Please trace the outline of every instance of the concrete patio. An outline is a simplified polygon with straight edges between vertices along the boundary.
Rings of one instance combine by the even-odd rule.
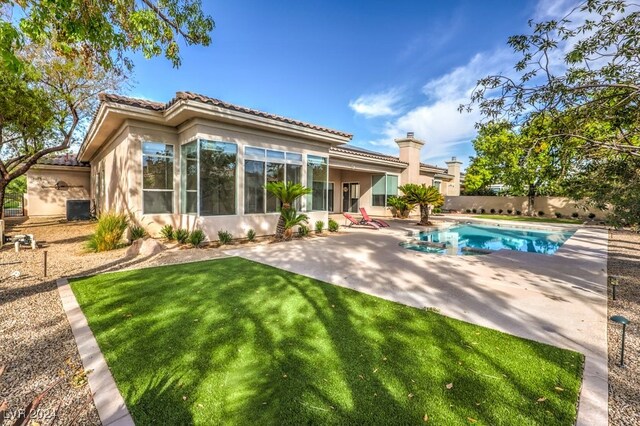
[[[378,231],[363,229],[349,229],[347,235],[292,242],[278,250],[268,245],[228,251],[228,253],[349,288],[416,307],[433,307],[439,309],[442,314],[523,337],[578,351],[587,356],[578,417],[578,425],[606,425],[608,404],[606,267],[607,263],[607,230],[583,227],[552,256],[503,250],[494,254],[478,256],[447,256],[421,253],[401,248],[398,243],[407,240],[407,227],[396,223],[392,228]]]

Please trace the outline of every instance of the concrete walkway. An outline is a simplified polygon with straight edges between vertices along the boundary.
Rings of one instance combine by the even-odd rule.
[[[494,254],[479,256],[446,256],[422,253],[401,248],[398,243],[407,239],[405,228],[377,230],[348,230],[348,235],[291,242],[276,250],[272,245],[228,251],[229,255],[235,255],[324,281],[416,307],[436,307],[445,315],[519,336],[578,351],[587,356],[578,417],[578,425],[606,425],[608,421],[607,319],[606,280],[608,231],[602,229],[582,228],[552,256],[503,250]]]

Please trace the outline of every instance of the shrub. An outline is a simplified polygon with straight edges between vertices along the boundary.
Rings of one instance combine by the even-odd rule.
[[[432,213],[434,214],[438,214],[442,212],[442,209],[439,207],[434,207]]]
[[[516,215],[518,215],[518,216],[522,214],[523,213],[519,210],[516,210]]]
[[[138,239],[144,238],[147,234],[146,230],[141,226],[135,225],[129,227],[129,229],[130,241],[134,241]]]
[[[578,218],[579,217],[579,213],[577,212],[573,212],[571,216],[574,218]]]
[[[339,229],[339,223],[333,219],[329,219],[328,224],[328,230],[331,232],[337,232]]]
[[[189,243],[195,247],[199,247],[205,239],[206,238],[204,232],[200,229],[196,229],[192,232],[191,232],[188,238]]]
[[[493,214],[497,213],[496,212],[496,210],[492,208],[491,210],[490,208],[490,213]]]
[[[562,213],[558,212],[555,212],[556,219],[557,218],[559,219],[562,218]]]
[[[481,208],[480,211],[481,214],[485,214],[485,209],[483,208]]]
[[[477,209],[473,208],[472,211],[473,214],[476,214],[477,213]]]
[[[545,215],[545,212],[543,211],[538,211],[538,216],[542,217],[543,216]]]
[[[513,210],[511,209],[507,209],[507,214],[511,215],[513,212]]]
[[[315,229],[316,233],[322,233],[324,228],[324,222],[320,220],[319,220],[315,222]]]
[[[592,212],[588,214],[588,218],[590,219],[594,219],[596,217],[595,213]]]
[[[174,235],[174,236],[178,243],[182,244],[186,243],[188,239],[190,234],[189,233],[186,229],[179,228],[175,230]]]
[[[303,224],[300,224],[298,228],[298,235],[301,237],[307,237],[310,231],[309,227]]]
[[[174,241],[175,239],[175,234],[173,226],[169,224],[165,225],[161,228],[160,233],[161,237],[167,240],[168,241]]]
[[[230,243],[232,241],[233,237],[231,233],[227,231],[223,230],[219,230],[221,231],[218,231],[218,238],[221,245],[225,245]]]
[[[466,209],[466,211],[465,209],[466,213],[471,213],[471,209]]]
[[[250,242],[254,241],[256,236],[256,232],[252,229],[249,229],[246,234],[247,240]]]
[[[91,236],[85,247],[90,251],[99,252],[112,250],[122,246],[122,239],[125,231],[128,225],[128,220],[125,214],[118,214],[110,212],[100,215],[95,233],[91,235]]]
[[[504,210],[503,209],[499,209],[498,212],[499,214],[503,214]]]

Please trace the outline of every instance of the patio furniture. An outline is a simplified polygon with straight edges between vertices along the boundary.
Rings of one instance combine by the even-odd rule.
[[[382,220],[378,219],[372,219],[367,213],[365,209],[366,208],[360,207],[360,211],[363,217],[363,221],[368,222],[373,222],[377,224],[381,227],[390,227],[390,225],[386,222]]]
[[[369,226],[377,230],[380,229],[380,225],[374,222],[370,221],[365,221],[364,219],[360,221],[356,220],[354,217],[347,213],[343,213],[344,217],[350,222],[347,226],[350,227],[354,225],[360,225]]]

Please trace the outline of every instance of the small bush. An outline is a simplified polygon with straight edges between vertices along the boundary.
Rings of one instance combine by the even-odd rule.
[[[161,237],[167,240],[168,241],[174,241],[175,239],[175,234],[173,226],[169,224],[165,225],[161,228],[160,233]]]
[[[221,231],[218,231],[218,238],[221,245],[225,245],[230,243],[232,241],[233,237],[231,233],[227,231],[223,230],[219,230]]]
[[[333,219],[329,219],[328,226],[328,230],[331,232],[337,232],[339,229],[339,223]]]
[[[513,212],[513,210],[511,209],[507,209],[507,214],[511,215]]]
[[[246,234],[247,239],[249,242],[253,242],[255,240],[256,234],[256,233],[253,229],[249,229]]]
[[[134,241],[138,239],[144,238],[147,234],[146,230],[141,226],[135,225],[129,227],[129,229],[130,241]]]
[[[190,233],[188,240],[190,244],[197,248],[198,247],[202,244],[206,237],[204,233],[201,229],[195,229],[194,231]]]
[[[125,214],[118,214],[111,212],[103,214],[99,217],[97,227],[95,232],[90,238],[86,245],[86,247],[89,251],[98,252],[113,250],[122,246],[122,239],[125,231],[128,225],[128,220]]]
[[[563,217],[562,213],[558,212],[555,212],[556,219],[557,218],[559,219]]]
[[[477,209],[473,208],[472,211],[473,214],[476,214],[477,213]]]
[[[520,216],[522,213],[520,210],[516,210],[516,215]]]
[[[545,215],[545,212],[543,211],[538,211],[538,216],[542,217],[543,216]]]
[[[499,209],[498,212],[499,214],[503,214],[504,210],[503,209]]]
[[[434,214],[438,214],[442,212],[442,209],[439,207],[434,207],[432,213]]]
[[[310,231],[309,227],[305,225],[301,224],[298,228],[298,236],[303,237],[305,237],[309,235]]]
[[[592,212],[588,214],[588,218],[590,219],[594,219],[596,217],[595,213]]]
[[[189,234],[188,230],[180,228],[179,228],[174,231],[174,236],[178,243],[183,244],[185,244],[189,238]]]
[[[573,217],[571,218],[577,218],[579,217],[579,213],[577,212],[573,212],[571,216]]]
[[[471,210],[469,209],[464,210],[467,212],[465,213],[471,213]]]
[[[324,222],[320,220],[319,220],[315,222],[315,229],[316,233],[322,233],[324,228]]]
[[[491,210],[490,208],[490,213],[493,214],[497,213],[496,212],[496,210],[492,208]]]
[[[485,214],[485,209],[483,208],[481,208],[480,211],[481,214]]]

